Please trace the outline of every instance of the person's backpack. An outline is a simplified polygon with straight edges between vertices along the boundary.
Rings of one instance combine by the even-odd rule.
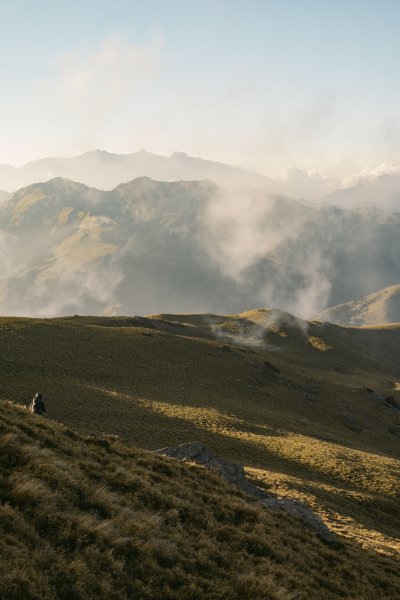
[[[36,402],[36,409],[37,413],[41,415],[47,412],[46,411],[46,410],[44,402],[42,398],[43,397],[39,397]]]

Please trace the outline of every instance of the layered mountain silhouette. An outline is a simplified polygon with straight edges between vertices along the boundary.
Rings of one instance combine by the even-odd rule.
[[[161,312],[205,312],[234,313],[256,306],[276,306],[305,317],[317,314],[327,306],[349,301],[400,281],[400,264],[398,260],[398,242],[400,230],[400,216],[372,209],[345,211],[335,207],[312,208],[262,191],[229,193],[209,181],[164,183],[140,178],[109,191],[101,191],[64,179],[59,178],[22,189],[0,205],[0,244],[3,257],[0,288],[1,314],[27,315],[96,314],[145,314]]]
[[[356,300],[331,307],[319,314],[317,318],[323,321],[327,321],[344,326],[370,326],[382,324],[400,323],[400,283],[365,296]]]
[[[333,205],[349,209],[368,207],[373,207],[392,212],[400,212],[400,172],[394,172],[376,176],[362,176],[356,185],[344,188],[341,179],[330,177],[323,177],[316,173],[311,173],[294,167],[288,168],[284,176],[272,178],[238,167],[190,156],[183,152],[175,152],[169,156],[161,156],[143,150],[128,154],[118,154],[100,150],[95,150],[81,155],[67,158],[49,157],[33,161],[17,168],[10,165],[0,165],[0,201],[4,200],[9,193],[32,184],[49,181],[58,177],[72,180],[97,189],[111,190],[122,183],[127,183],[138,177],[146,177],[161,181],[178,181],[211,180],[221,187],[229,189],[260,189],[296,199],[307,205],[322,204]]]
[[[147,176],[154,179],[163,181],[211,179],[220,186],[229,188],[238,187],[263,188],[276,189],[274,182],[266,177],[241,168],[229,166],[222,163],[191,157],[182,152],[176,152],[167,157],[156,155],[143,150],[130,154],[115,154],[100,150],[96,150],[71,158],[46,158],[27,163],[21,167],[15,168],[9,165],[0,165],[0,187],[9,191],[13,191],[36,182],[47,181],[57,177],[67,178],[91,186],[101,189],[112,189],[121,183],[128,182],[139,176]]]

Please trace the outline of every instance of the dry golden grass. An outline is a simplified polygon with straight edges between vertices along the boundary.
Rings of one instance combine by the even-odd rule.
[[[271,325],[265,340],[257,329],[268,320],[268,311],[253,311],[238,317],[216,317],[212,315],[163,315],[149,319],[91,317],[47,320],[0,319],[0,364],[3,395],[26,405],[35,391],[45,392],[50,416],[83,433],[117,435],[129,444],[150,449],[200,439],[227,460],[244,463],[248,473],[273,493],[306,501],[350,547],[358,557],[380,555],[378,571],[392,570],[399,553],[399,457],[400,413],[374,398],[366,387],[399,401],[400,370],[396,359],[400,349],[400,327],[346,329],[316,322],[298,327],[293,322]],[[79,485],[73,470],[61,467],[66,457],[57,457],[59,464],[42,455],[43,472],[68,486]],[[140,487],[140,479],[120,464],[117,472],[127,486]],[[115,502],[115,488],[101,488],[103,509]],[[365,587],[360,598],[391,598],[374,584],[369,593]],[[47,446],[37,449],[29,443],[19,460],[24,461],[37,452],[47,452]],[[129,534],[116,532],[114,543],[124,545]],[[146,529],[147,517],[138,521]],[[47,427],[44,418],[36,426]],[[173,549],[163,545],[165,555]],[[334,597],[351,597],[339,592]]]
[[[197,465],[185,464],[124,445],[114,437],[79,436],[71,429],[29,413],[25,408],[3,400],[0,404],[0,597],[9,600],[88,600],[97,597],[110,599],[177,600],[195,599],[274,600],[357,598],[363,599],[396,598],[400,592],[400,577],[396,561],[345,539],[341,549],[326,547],[315,534],[295,518],[259,507],[256,501],[224,483],[220,477]],[[44,465],[39,458],[41,450],[45,459]]]
[[[314,336],[309,336],[308,341],[311,345],[312,346],[317,349],[324,352],[329,350],[332,348],[328,344],[319,338]]]

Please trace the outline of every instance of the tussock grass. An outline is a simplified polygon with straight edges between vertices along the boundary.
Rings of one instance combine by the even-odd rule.
[[[55,422],[47,421],[10,402],[0,403],[0,457],[7,457],[0,461],[0,598],[15,600],[91,599],[95,597],[123,600],[130,598],[184,600],[188,599],[285,600],[323,598],[395,598],[400,592],[400,578],[395,560],[360,548],[357,544],[346,542],[339,551],[328,548],[297,519],[260,508],[254,500],[226,484],[220,477],[197,465],[185,464],[125,445],[116,438],[82,436]],[[6,458],[13,452],[20,458],[16,463]]]
[[[52,499],[61,485],[67,503],[81,503],[84,512],[108,522],[114,522],[116,505],[126,515],[134,513],[136,518],[125,518],[124,527],[105,525],[111,547],[129,548],[131,537],[148,535],[162,511],[171,527],[181,527],[192,521],[198,527],[205,527],[206,517],[160,490],[168,479],[176,481],[180,469],[169,461],[153,461],[149,475],[148,459],[138,455],[134,470],[123,460],[117,461],[106,476],[109,455],[117,452],[122,440],[130,446],[153,449],[199,439],[227,460],[244,464],[248,474],[272,493],[306,501],[339,536],[364,552],[359,557],[382,555],[381,572],[387,568],[386,560],[397,560],[400,551],[399,476],[400,471],[399,450],[400,412],[373,397],[366,387],[400,402],[398,357],[400,349],[400,326],[354,330],[320,323],[296,325],[295,321],[272,326],[258,345],[246,346],[246,334],[252,338],[268,316],[268,311],[252,311],[241,316],[221,317],[210,315],[164,315],[150,319],[87,317],[43,320],[0,318],[0,369],[3,395],[27,406],[34,391],[45,392],[49,414],[73,429],[64,430],[70,443],[62,454],[54,452],[59,440],[47,419],[23,419],[16,430],[6,412],[3,417],[7,435],[0,443],[0,467],[20,470],[34,482],[41,481]],[[82,443],[79,434],[86,434],[84,447],[97,455],[96,465],[71,449]],[[154,512],[148,513],[142,505],[128,506],[120,499],[132,495],[147,502]],[[39,504],[33,499],[21,500],[16,505],[34,510]],[[203,483],[197,474],[191,486],[201,496]],[[28,436],[24,445],[16,444],[13,435]],[[230,526],[217,535],[228,536]],[[371,589],[379,597],[376,580]],[[390,567],[388,581],[393,580]]]

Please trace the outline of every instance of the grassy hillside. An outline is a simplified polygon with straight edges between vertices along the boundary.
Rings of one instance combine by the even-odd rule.
[[[400,371],[397,359],[400,347],[400,327],[346,329],[323,323],[304,323],[278,311],[253,311],[237,317],[206,315],[163,315],[150,318],[112,318],[82,317],[42,320],[4,318],[0,320],[2,397],[27,405],[34,392],[40,391],[47,396],[49,416],[85,434],[116,434],[131,446],[154,449],[194,440],[202,441],[227,460],[243,463],[248,473],[270,492],[306,501],[336,533],[368,552],[377,552],[388,557],[399,552],[399,466],[400,412],[395,408],[400,402]]]
[[[116,437],[79,436],[71,429],[29,413],[25,408],[3,400],[0,404],[0,598],[10,600],[91,600],[95,597],[116,600],[132,598],[174,600],[182,599],[279,600],[323,598],[396,598],[400,593],[400,579],[396,562],[375,552],[361,549],[359,545],[345,542],[342,548],[334,550],[326,546],[297,519],[259,507],[255,501],[229,486],[218,476],[196,465],[184,464],[123,445]]]
[[[400,322],[400,283],[350,302],[330,307],[318,315],[318,319],[345,326],[370,326]]]

